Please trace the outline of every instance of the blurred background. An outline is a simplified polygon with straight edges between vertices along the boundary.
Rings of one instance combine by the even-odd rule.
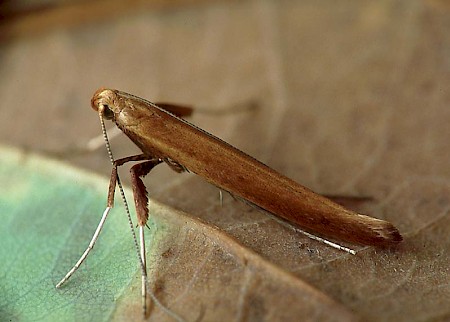
[[[377,202],[362,207],[363,211],[393,222],[405,234],[408,253],[414,254],[426,244],[430,255],[406,257],[395,263],[413,275],[416,269],[436,260],[431,254],[442,253],[448,246],[448,231],[440,231],[438,227],[448,227],[450,203],[450,156],[448,141],[450,137],[450,81],[450,3],[444,0],[364,1],[127,1],[121,0],[101,1],[2,1],[0,7],[0,143],[39,153],[108,176],[110,164],[103,146],[95,151],[82,151],[89,141],[100,134],[99,118],[90,107],[91,95],[100,87],[116,88],[150,100],[194,105],[197,109],[190,121],[318,192],[373,197]],[[363,295],[348,294],[321,280],[322,275],[293,260],[286,248],[292,241],[286,241],[282,228],[241,226],[262,219],[258,213],[245,217],[232,211],[226,215],[212,207],[218,200],[217,189],[190,175],[179,175],[160,165],[146,180],[151,196],[169,205],[189,212],[219,227],[268,259],[330,294],[367,318],[380,317],[401,319],[402,305],[409,305],[415,317],[448,316],[440,300],[424,298],[428,308],[415,307],[418,295],[434,291],[447,275],[439,277],[435,286],[419,273],[413,297],[408,290],[365,301]],[[139,152],[124,136],[112,141],[116,158]],[[448,269],[448,259],[434,264]],[[392,297],[403,299],[402,304],[393,304]],[[448,283],[441,291],[449,295]],[[127,183],[127,172],[121,175]],[[255,234],[266,236],[255,240]]]

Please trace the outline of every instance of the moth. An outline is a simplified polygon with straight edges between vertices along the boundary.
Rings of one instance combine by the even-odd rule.
[[[348,209],[286,177],[259,161],[211,134],[199,128],[180,117],[189,113],[190,109],[172,105],[158,105],[133,95],[113,89],[98,89],[91,100],[92,108],[99,114],[105,139],[107,141],[104,119],[113,121],[117,126],[143,153],[114,161],[108,142],[107,147],[113,165],[108,196],[108,206],[88,248],[75,266],[57,286],[61,286],[72,275],[92,248],[110,209],[113,205],[115,188],[118,181],[117,168],[127,162],[134,161],[142,161],[130,167],[131,181],[141,241],[140,246],[140,256],[143,278],[142,292],[145,304],[146,291],[145,280],[146,275],[145,250],[143,241],[144,229],[148,219],[148,201],[146,188],[142,180],[157,164],[165,163],[177,172],[189,171],[200,176],[210,183],[227,192],[256,206],[281,219],[312,233],[330,238],[352,243],[374,246],[384,246],[395,245],[402,241],[402,237],[397,228],[389,222],[360,214]]]

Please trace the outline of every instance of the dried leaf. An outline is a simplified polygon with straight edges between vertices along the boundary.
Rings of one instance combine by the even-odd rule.
[[[59,151],[81,146],[99,132],[98,120],[89,107],[90,96],[100,86],[114,87],[149,99],[205,106],[192,121],[317,192],[371,197],[375,199],[358,210],[393,222],[405,236],[405,242],[396,250],[359,249],[356,257],[331,250],[283,227],[257,211],[227,197],[221,208],[217,190],[192,175],[178,175],[159,167],[146,180],[151,197],[203,219],[207,226],[169,211],[155,211],[153,229],[159,229],[166,238],[153,235],[151,268],[158,296],[175,311],[190,319],[212,319],[246,317],[250,320],[291,316],[314,320],[358,318],[364,320],[449,320],[449,263],[450,155],[448,147],[450,110],[448,106],[449,63],[448,5],[435,1],[323,2],[286,1],[212,2],[177,10],[143,11],[137,15],[108,14],[103,21],[77,27],[61,28],[32,39],[19,39],[2,45],[0,96],[0,132],[3,142],[36,150]],[[7,206],[11,225],[5,223],[0,239],[12,232],[22,239],[2,243],[8,262],[15,260],[19,265],[1,266],[3,276],[36,280],[48,271],[38,259],[56,261],[57,253],[36,251],[37,256],[15,257],[14,246],[30,250],[36,241],[62,243],[67,254],[51,278],[28,287],[2,286],[2,294],[9,294],[0,310],[9,316],[33,316],[33,320],[50,320],[51,313],[33,315],[35,310],[48,304],[52,312],[61,307],[82,314],[85,319],[122,318],[139,308],[139,279],[132,250],[125,257],[122,244],[117,259],[104,249],[123,228],[124,243],[129,243],[126,223],[111,227],[111,235],[97,245],[91,260],[65,288],[74,306],[63,306],[64,292],[53,298],[53,285],[83,250],[102,210],[107,186],[74,199],[78,192],[57,188],[39,209],[31,194],[25,194],[34,204],[26,205],[24,194],[9,195],[32,180],[11,170],[14,179],[2,180],[2,207]],[[106,156],[101,152],[66,156],[72,163],[108,175],[110,170]],[[215,226],[259,256],[256,262],[225,242],[227,238],[208,225]],[[257,99],[258,109],[211,114],[216,109]],[[94,296],[108,284],[102,278],[110,269],[124,275],[111,284],[108,300]],[[125,138],[112,142],[117,158],[137,152]],[[37,236],[52,209],[57,209],[50,233]],[[274,265],[296,281],[291,283],[271,272]],[[245,287],[237,297],[233,292],[240,277]],[[70,245],[55,237],[55,230],[62,238],[72,232]],[[117,294],[119,306],[114,308],[101,303],[110,303]],[[79,212],[87,217],[69,226]],[[32,293],[40,302],[27,306]],[[110,219],[125,221],[118,211]],[[229,275],[229,280],[220,274],[220,265]],[[247,258],[250,269],[244,268],[242,258]],[[275,287],[286,289],[280,296]],[[77,181],[77,175],[63,184]],[[157,318],[166,318],[155,309]]]

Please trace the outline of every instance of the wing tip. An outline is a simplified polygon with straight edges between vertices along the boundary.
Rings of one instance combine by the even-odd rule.
[[[390,245],[394,245],[398,244],[404,240],[398,229],[394,225],[389,222],[381,220],[377,220],[376,224],[371,227],[374,232],[376,233],[377,237],[378,244],[383,245],[389,246]]]

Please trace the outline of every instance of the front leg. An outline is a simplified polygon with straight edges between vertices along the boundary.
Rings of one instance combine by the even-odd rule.
[[[107,203],[107,207],[112,208],[114,205],[114,201],[115,189],[117,184],[118,176],[117,172],[117,168],[128,162],[137,161],[147,160],[150,158],[149,157],[143,154],[138,154],[140,155],[137,155],[126,157],[116,160],[113,161],[113,165],[111,173],[110,182],[108,192]]]
[[[60,287],[71,277],[84,261],[87,257],[90,252],[94,247],[95,243],[99,236],[110,210],[113,206],[114,202],[114,197],[115,187],[118,181],[117,171],[117,167],[122,165],[127,162],[132,161],[136,161],[148,159],[148,156],[142,154],[124,158],[114,161],[111,176],[108,194],[107,206],[103,213],[102,217],[87,248],[76,263],[56,286],[56,289]]]

